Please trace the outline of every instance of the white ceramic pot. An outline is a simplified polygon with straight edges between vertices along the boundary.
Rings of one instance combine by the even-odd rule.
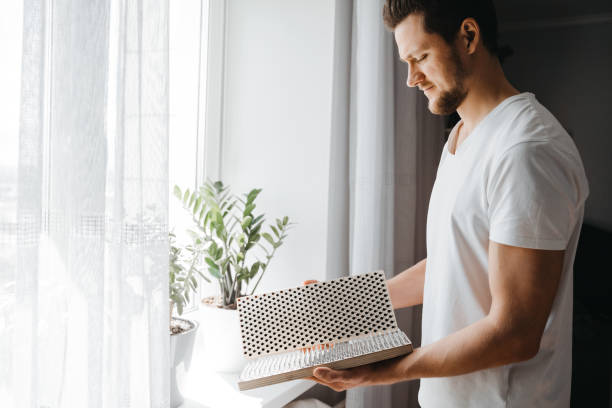
[[[225,309],[202,303],[198,311],[200,324],[206,328],[199,337],[203,343],[202,348],[207,367],[213,371],[231,373],[241,372],[247,362],[243,355],[238,311]]]
[[[173,317],[173,320],[182,320],[192,324],[193,328],[179,334],[174,334],[170,336],[170,340],[171,356],[173,356],[173,363],[171,367],[171,374],[170,378],[171,382],[171,407],[175,408],[184,402],[181,392],[182,385],[185,383],[185,379],[190,367],[195,340],[199,324],[195,321]]]

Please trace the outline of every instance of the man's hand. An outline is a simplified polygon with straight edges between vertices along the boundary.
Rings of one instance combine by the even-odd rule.
[[[342,370],[337,370],[326,367],[316,367],[312,375],[314,376],[307,378],[329,387],[338,392],[361,386],[389,384],[404,380],[401,371],[401,362],[406,356]]]
[[[367,366],[361,366],[343,370],[337,370],[326,367],[316,367],[312,375],[314,376],[307,378],[333,389],[335,391],[339,392],[359,386],[367,385]]]

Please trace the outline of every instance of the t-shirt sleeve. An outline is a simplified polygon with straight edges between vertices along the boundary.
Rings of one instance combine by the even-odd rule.
[[[546,142],[524,142],[511,147],[502,154],[491,171],[487,187],[487,195],[490,230],[489,239],[502,244],[533,249],[562,250],[566,248],[576,223],[580,216],[584,199],[579,188],[579,178],[575,170],[575,164],[565,156],[556,151]]]

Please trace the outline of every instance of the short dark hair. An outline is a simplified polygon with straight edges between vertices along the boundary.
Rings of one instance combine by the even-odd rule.
[[[497,42],[498,28],[496,12],[492,0],[386,0],[383,10],[383,19],[385,24],[390,30],[394,30],[398,24],[411,14],[420,12],[424,17],[424,29],[429,33],[436,33],[443,37],[447,43],[451,44],[459,31],[461,23],[465,18],[474,18],[480,27],[481,36],[484,47],[493,55],[498,55],[498,46]]]

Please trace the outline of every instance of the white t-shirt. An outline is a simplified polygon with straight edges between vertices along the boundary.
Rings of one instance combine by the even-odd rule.
[[[544,331],[539,353],[531,360],[453,377],[421,379],[419,402],[423,408],[569,407],[571,380],[573,264],[588,186],[581,159],[571,138],[549,111],[541,105],[532,93],[524,93],[507,98],[491,111],[473,130],[452,155],[445,145],[430,201],[427,222],[427,261],[425,278],[422,321],[422,345],[428,345],[485,317],[489,312],[491,297],[488,279],[488,240],[512,246],[548,250],[566,250],[562,276],[556,297]],[[448,140],[453,140],[457,125]]]

